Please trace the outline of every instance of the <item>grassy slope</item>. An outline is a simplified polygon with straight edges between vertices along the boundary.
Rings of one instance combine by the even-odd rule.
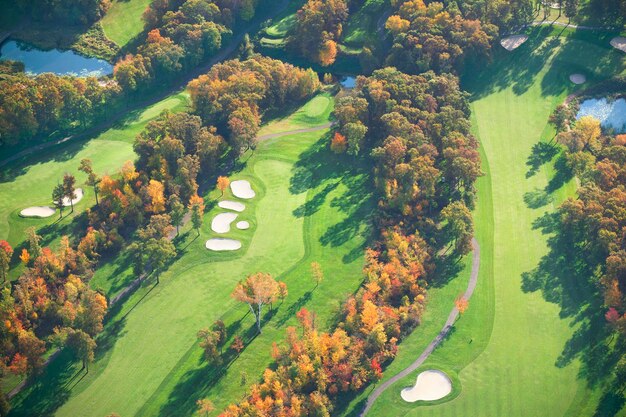
[[[142,31],[144,27],[142,17],[143,12],[153,0],[113,0],[110,8],[101,21],[102,26],[107,37],[122,47]]]
[[[334,107],[334,101],[329,93],[322,93],[311,100],[292,114],[282,118],[277,118],[270,121],[262,126],[259,132],[259,136],[277,133],[318,126],[328,122],[330,114]]]
[[[386,391],[371,411],[370,416],[408,415],[449,416],[469,415],[474,416],[548,416],[594,414],[597,393],[585,390],[585,381],[577,379],[577,362],[560,369],[555,364],[576,327],[569,317],[561,318],[558,306],[545,302],[540,293],[525,294],[521,288],[521,275],[534,267],[546,251],[545,236],[533,228],[533,222],[547,211],[552,211],[560,201],[574,192],[575,183],[560,184],[552,162],[541,167],[537,173],[527,178],[527,161],[537,140],[550,140],[554,133],[546,123],[550,112],[573,88],[566,78],[573,72],[583,71],[592,82],[625,70],[623,56],[608,48],[608,38],[589,34],[574,34],[572,39],[545,38],[551,29],[535,29],[527,44],[512,54],[498,53],[496,63],[468,83],[469,90],[474,93],[472,125],[483,146],[483,168],[488,175],[479,181],[479,201],[475,217],[478,238],[481,244],[481,269],[477,291],[471,301],[469,310],[456,325],[452,334],[425,364],[441,368],[460,376],[462,392],[456,399],[441,405],[426,407],[403,402],[399,395],[400,388],[414,384],[416,374],[410,375]],[[433,325],[429,320],[403,343],[397,359],[390,367],[389,376],[411,363],[442,325],[445,317],[437,316]],[[449,311],[451,300],[438,297],[449,289],[431,291],[430,310]],[[537,193],[546,195],[548,204],[531,210],[524,201],[524,197]],[[363,395],[351,403],[344,414],[360,409]],[[544,193],[549,183],[551,193]],[[428,337],[416,333],[431,333]]]
[[[369,185],[363,164],[347,163],[329,153],[320,140],[327,133],[323,131],[279,138],[261,143],[254,154],[243,156],[247,163],[244,169],[232,178],[249,178],[258,194],[256,198],[246,202],[247,208],[239,217],[251,221],[252,227],[249,231],[234,231],[228,234],[245,242],[241,253],[215,254],[204,249],[204,240],[215,235],[209,230],[211,218],[220,210],[215,208],[207,212],[200,237],[196,239],[195,232],[186,230],[177,244],[182,256],[162,277],[160,285],[147,284],[129,299],[113,316],[99,342],[101,348],[88,376],[77,376],[78,365],[64,355],[54,362],[38,383],[17,396],[14,415],[42,414],[57,409],[59,415],[104,415],[114,411],[124,415],[185,415],[194,412],[196,398],[207,395],[221,407],[240,398],[245,388],[240,386],[241,371],[246,371],[251,381],[259,377],[263,368],[269,364],[271,342],[284,339],[285,326],[295,324],[294,315],[303,305],[319,313],[319,324],[325,327],[331,323],[340,301],[357,288],[361,280],[362,250],[368,230],[366,218],[371,209]],[[228,297],[235,283],[245,275],[258,271],[271,272],[289,285],[289,297],[276,308],[262,335],[254,338],[253,321],[245,307],[235,303]],[[215,377],[217,370],[202,363],[195,332],[219,318],[225,321],[232,335],[241,334],[249,343],[241,357],[224,369],[221,379]],[[319,260],[327,279],[315,290],[309,278],[309,264]],[[214,191],[207,198],[214,199],[219,195]]]

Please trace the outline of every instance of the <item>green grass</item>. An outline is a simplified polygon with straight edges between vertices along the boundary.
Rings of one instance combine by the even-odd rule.
[[[107,37],[121,47],[125,45],[136,36],[144,30],[144,23],[142,19],[142,15],[144,11],[153,0],[113,0],[111,5],[105,16],[101,20],[102,27]]]
[[[269,36],[276,38],[284,38],[287,34],[294,26],[296,23],[296,15],[297,14],[293,13],[286,16],[279,20],[271,26],[265,29],[265,33]]]
[[[333,154],[327,148],[328,130],[282,137],[261,142],[255,152],[242,156],[243,170],[232,175],[232,179],[249,179],[258,196],[245,202],[246,209],[237,220],[249,220],[252,226],[248,231],[233,230],[226,235],[243,241],[243,249],[233,253],[211,253],[204,248],[205,241],[216,235],[210,231],[210,221],[216,213],[224,211],[215,207],[207,211],[199,238],[188,226],[176,242],[181,257],[161,276],[161,284],[155,287],[151,281],[140,289],[115,312],[98,341],[100,348],[89,374],[73,377],[80,366],[64,355],[52,364],[36,385],[31,386],[15,399],[13,415],[43,414],[55,411],[57,415],[105,415],[113,411],[123,415],[192,415],[196,399],[208,396],[221,408],[241,398],[249,383],[259,378],[263,369],[271,362],[271,343],[284,339],[286,326],[296,324],[295,314],[302,306],[317,311],[319,328],[328,328],[333,322],[341,302],[360,285],[362,279],[363,251],[369,231],[368,217],[373,208],[366,161],[348,160]],[[262,334],[255,337],[254,324],[247,307],[234,302],[229,296],[236,282],[249,274],[258,271],[269,272],[288,283],[289,295],[284,302],[275,304],[273,314],[266,315]],[[201,327],[207,326],[219,318],[225,321],[231,337],[238,333],[246,340],[246,348],[239,357],[223,368],[208,366],[202,361],[195,334]],[[326,278],[317,289],[310,278],[309,268],[313,260],[322,265]],[[321,117],[316,105],[307,105],[299,112]],[[216,201],[220,193],[212,190],[206,197],[208,201]],[[240,385],[242,370],[249,375],[248,384]],[[115,280],[117,276],[112,272],[108,279]],[[224,198],[233,198],[228,191]]]
[[[579,375],[579,362],[575,358],[568,366],[556,364],[568,345],[578,325],[569,315],[563,314],[558,305],[546,302],[539,292],[527,293],[522,290],[522,274],[532,270],[547,251],[546,236],[533,226],[539,217],[554,210],[563,199],[575,193],[575,181],[568,179],[555,169],[555,159],[540,165],[534,173],[529,173],[527,162],[537,142],[551,140],[555,131],[547,125],[548,114],[575,88],[567,79],[572,72],[583,71],[593,83],[624,71],[624,57],[610,48],[606,36],[565,32],[569,36],[562,38],[547,37],[551,29],[534,29],[528,42],[514,53],[498,52],[493,65],[468,77],[466,86],[473,95],[473,128],[483,147],[483,168],[488,174],[479,181],[479,199],[475,216],[477,237],[481,245],[481,268],[478,286],[467,313],[457,322],[451,335],[425,363],[424,367],[441,367],[457,374],[461,384],[461,393],[456,398],[438,405],[408,404],[401,400],[399,393],[401,389],[414,383],[415,373],[392,386],[378,400],[371,412],[371,416],[554,416],[595,415],[599,393],[587,389],[587,381]],[[389,376],[412,361],[431,339],[413,334],[404,342],[396,362],[390,368]],[[415,333],[439,330],[444,317],[436,317],[439,322],[432,330],[428,320]],[[545,194],[538,204],[527,205],[524,198],[537,193]],[[429,309],[438,308],[436,299],[431,298]],[[362,405],[355,402],[347,410],[357,409]],[[449,311],[449,300],[443,311]]]
[[[303,106],[293,113],[286,117],[273,119],[263,125],[260,130],[259,135],[263,135],[284,132],[318,126],[328,122],[330,114],[334,107],[334,101],[332,97],[329,93],[323,93],[318,95],[309,101]]]
[[[0,236],[14,246],[19,245],[25,238],[24,229],[33,226],[44,236],[44,243],[49,244],[56,241],[63,234],[71,234],[75,224],[74,220],[96,201],[91,188],[85,185],[86,175],[78,171],[80,160],[84,158],[92,159],[96,172],[115,174],[125,161],[135,159],[132,144],[136,135],[141,131],[148,121],[152,120],[164,110],[180,111],[187,107],[187,93],[180,93],[155,104],[144,110],[131,113],[118,125],[88,140],[59,146],[53,153],[32,156],[4,168],[0,180],[0,193],[3,197],[0,201]],[[26,207],[42,205],[51,205],[51,195],[53,187],[61,180],[65,172],[73,173],[77,179],[77,186],[83,188],[86,196],[75,207],[74,214],[69,215],[69,209],[64,210],[64,219],[58,222],[58,215],[43,219],[25,218],[19,217],[19,212]],[[15,278],[19,275],[21,268],[16,266],[11,272],[11,277]]]

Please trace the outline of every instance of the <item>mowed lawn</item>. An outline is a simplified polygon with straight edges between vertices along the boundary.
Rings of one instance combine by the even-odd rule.
[[[39,380],[15,398],[13,415],[36,415],[54,413],[61,416],[92,415],[97,416],[115,412],[121,415],[192,415],[198,398],[209,397],[220,408],[240,399],[249,385],[260,377],[264,368],[271,363],[271,344],[284,339],[286,326],[297,325],[295,314],[303,307],[316,311],[320,328],[328,328],[333,322],[341,302],[362,283],[363,250],[369,234],[369,217],[373,209],[372,196],[366,163],[336,156],[328,150],[328,130],[285,136],[262,142],[253,153],[248,152],[241,158],[242,170],[233,174],[231,179],[249,179],[258,196],[244,201],[246,209],[237,220],[248,220],[252,227],[246,231],[233,230],[222,237],[237,238],[243,242],[243,249],[233,253],[213,253],[204,248],[205,240],[218,236],[210,230],[211,219],[223,210],[213,206],[220,194],[214,190],[204,197],[209,202],[200,236],[187,225],[176,242],[181,257],[162,276],[158,286],[151,279],[114,312],[98,342],[100,346],[89,374],[79,373],[80,365],[65,354],[53,363]],[[248,307],[231,300],[230,295],[236,283],[247,275],[261,271],[270,273],[287,283],[290,295],[283,301],[275,303],[272,314],[267,308],[263,333],[257,337]],[[221,318],[228,328],[230,341],[235,334],[244,338],[247,346],[238,358],[230,357],[223,367],[210,366],[203,362],[196,335],[199,329],[210,325]],[[311,261],[320,262],[326,279],[316,288],[310,276]],[[224,198],[234,199],[228,190]],[[247,382],[242,384],[242,372]]]
[[[548,28],[534,30],[528,43],[513,53],[497,51],[494,64],[468,78],[464,86],[473,94],[472,121],[474,132],[481,142],[484,171],[488,174],[479,180],[478,206],[475,212],[476,234],[481,246],[481,260],[479,282],[467,313],[459,319],[451,334],[425,363],[424,367],[442,369],[452,374],[453,380],[460,380],[460,393],[456,398],[438,405],[408,404],[399,395],[402,388],[413,385],[418,371],[389,388],[378,400],[369,416],[519,416],[529,417],[595,415],[599,393],[587,389],[587,382],[579,376],[578,360],[556,366],[577,326],[571,317],[562,317],[559,306],[546,302],[540,292],[528,293],[522,289],[523,274],[532,270],[547,252],[546,236],[532,226],[544,214],[553,212],[563,199],[575,193],[575,180],[564,178],[555,168],[556,157],[541,165],[534,174],[527,163],[537,141],[551,141],[555,132],[547,123],[550,113],[575,87],[568,80],[570,73],[581,72],[588,76],[588,85],[626,70],[624,55],[609,47],[610,36],[565,32],[559,38]],[[442,290],[431,291],[429,309],[446,315],[426,315],[424,325],[402,343],[397,360],[390,366],[387,378],[412,362],[441,327],[452,305],[451,298],[441,298],[442,293],[459,294],[467,281],[463,278],[462,285],[454,280]],[[342,413],[349,414],[361,409],[365,394],[350,403]]]
[[[330,114],[334,108],[334,101],[330,93],[323,93],[318,95],[294,112],[284,117],[274,119],[263,125],[259,132],[259,136],[278,133],[292,130],[309,128],[319,126],[328,123]]]
[[[120,47],[124,46],[144,29],[144,23],[142,17],[144,11],[150,4],[153,0],[112,0],[111,5],[105,16],[101,20],[102,27],[107,37],[116,43]]]

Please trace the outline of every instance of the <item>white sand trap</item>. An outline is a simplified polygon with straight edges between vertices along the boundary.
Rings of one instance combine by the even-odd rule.
[[[610,42],[611,46],[624,52],[626,52],[626,37],[614,37]]]
[[[244,230],[245,230],[249,229],[250,225],[249,222],[245,221],[240,221],[236,223],[236,225],[237,229]]]
[[[428,370],[420,373],[417,377],[415,385],[413,387],[405,388],[401,391],[401,396],[406,402],[425,401],[433,401],[443,398],[452,392],[452,384],[450,379],[444,372],[437,370]]]
[[[239,212],[241,212],[245,210],[245,206],[243,203],[232,201],[226,200],[218,202],[218,205],[220,208],[232,210]]]
[[[216,215],[213,219],[211,224],[211,228],[214,232],[222,234],[230,231],[230,224],[236,219],[238,215],[234,213],[221,213]]]
[[[231,190],[236,197],[244,199],[249,199],[254,198],[256,194],[252,189],[250,183],[246,180],[238,180],[230,183]]]
[[[70,203],[70,199],[66,197],[63,200],[63,205],[66,206],[71,206],[71,203],[76,204],[80,201],[81,201],[84,195],[82,188],[76,188],[75,191],[76,198],[71,201]]]
[[[55,214],[55,209],[47,206],[34,206],[36,207],[31,207],[23,209],[20,213],[20,217],[35,217],[44,218],[49,217]]]
[[[570,81],[575,84],[582,84],[586,82],[586,76],[582,74],[576,73],[575,74],[571,74],[569,77]]]
[[[206,243],[206,248],[213,251],[229,251],[236,250],[240,249],[242,245],[240,241],[235,240],[231,239],[217,238],[209,239]]]
[[[520,46],[529,39],[527,35],[514,35],[501,39],[500,43],[502,47],[509,51],[512,51]]]

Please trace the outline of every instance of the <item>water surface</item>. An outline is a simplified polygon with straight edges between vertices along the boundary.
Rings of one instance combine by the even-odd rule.
[[[582,102],[578,113],[575,119],[578,119],[584,116],[592,116],[600,121],[601,125],[604,129],[613,129],[615,132],[620,133],[626,132],[626,101],[623,97],[617,100],[609,101],[605,98],[599,99],[589,99]]]
[[[71,75],[83,77],[92,76],[99,77],[113,73],[113,66],[105,60],[83,56],[71,50],[64,51],[55,49],[45,51],[19,41],[10,40],[0,45],[0,60],[10,60],[23,62],[25,66],[25,72],[31,75],[39,74],[48,72],[60,75]]]

